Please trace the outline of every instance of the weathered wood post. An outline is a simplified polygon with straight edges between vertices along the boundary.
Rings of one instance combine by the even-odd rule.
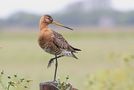
[[[43,82],[45,83],[40,83],[40,90],[58,90],[57,86],[58,84],[59,83],[51,82]]]
[[[40,83],[40,90],[59,90],[57,87],[58,83],[52,82],[42,82],[44,83]],[[71,83],[70,86],[71,88],[68,90],[79,90],[77,89],[72,87]]]
[[[57,87],[58,83],[52,82],[42,82],[44,83],[40,83],[40,90],[59,90]],[[72,87],[71,83],[70,86],[71,86],[70,90],[79,90],[77,89]]]

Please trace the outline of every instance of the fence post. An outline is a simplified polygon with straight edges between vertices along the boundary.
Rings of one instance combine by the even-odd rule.
[[[44,83],[40,83],[40,90],[58,90],[57,85],[59,84],[55,82],[42,82]],[[72,87],[72,84],[71,86],[72,88],[69,90],[78,90],[78,89]]]
[[[42,82],[44,83],[40,83],[40,90],[58,90],[57,86],[58,84],[54,82]]]

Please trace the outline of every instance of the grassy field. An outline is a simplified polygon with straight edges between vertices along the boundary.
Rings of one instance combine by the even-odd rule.
[[[102,71],[108,69],[112,70],[113,69],[119,68],[123,66],[123,62],[121,58],[112,58],[111,60],[111,55],[121,55],[121,57],[124,57],[130,54],[134,54],[134,32],[132,32],[133,28],[132,27],[130,31],[123,31],[117,29],[119,28],[114,28],[114,31],[104,30],[106,31],[102,31],[99,29],[95,29],[94,27],[95,31],[82,30],[74,31],[68,31],[62,32],[64,31],[57,31],[60,32],[66,38],[71,45],[79,48],[83,50],[79,53],[76,55],[80,58],[78,60],[68,57],[61,58],[59,61],[58,73],[58,77],[62,80],[64,80],[67,75],[69,75],[70,79],[69,79],[72,84],[80,90],[87,90],[86,87],[86,83],[90,74],[94,74],[97,72]],[[10,74],[17,74],[21,76],[24,76],[28,78],[33,80],[32,85],[30,90],[39,90],[39,83],[41,82],[48,81],[53,79],[54,66],[53,64],[51,68],[47,69],[47,64],[49,60],[53,56],[46,53],[42,50],[40,48],[37,42],[38,34],[38,32],[28,31],[30,32],[25,32],[26,30],[23,32],[10,32],[4,31],[0,32],[0,70],[4,70],[6,72]],[[111,89],[106,89],[109,90],[113,90]],[[101,89],[99,90],[103,90],[105,89]],[[130,90],[132,89],[127,89]]]

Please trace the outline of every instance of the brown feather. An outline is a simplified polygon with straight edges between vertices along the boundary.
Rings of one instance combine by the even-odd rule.
[[[48,16],[43,16],[45,17],[41,17],[40,22],[40,32],[38,41],[41,48],[47,52],[54,55],[63,55],[72,56],[77,59],[77,57],[73,54],[77,51],[82,51],[79,49],[75,48],[70,45],[69,44],[63,37],[62,35],[57,32],[54,31],[49,28],[48,25],[51,23],[48,21],[46,23],[45,19],[47,18],[47,20],[48,20]]]

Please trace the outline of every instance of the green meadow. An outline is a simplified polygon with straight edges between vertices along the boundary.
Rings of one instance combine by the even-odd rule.
[[[73,58],[69,57],[64,57],[59,59],[58,75],[57,75],[60,79],[64,81],[65,77],[69,74],[69,81],[72,85],[80,90],[130,90],[134,90],[134,86],[128,83],[133,82],[134,82],[134,77],[129,77],[130,73],[134,75],[131,70],[133,67],[133,57],[130,59],[128,58],[134,55],[134,28],[82,28],[84,29],[71,31],[67,30],[65,31],[57,30],[57,32],[61,33],[69,43],[73,46],[81,49],[82,51],[78,53],[76,53],[76,55],[79,59],[77,60]],[[54,64],[52,64],[52,67],[48,68],[47,67],[48,62],[50,58],[55,57],[52,55],[48,54],[42,50],[39,46],[37,41],[38,39],[38,32],[34,31],[28,31],[28,32],[25,30],[20,32],[12,31],[7,32],[7,30],[3,31],[0,32],[0,68],[1,72],[3,70],[10,75],[15,74],[19,75],[21,77],[25,77],[32,80],[32,84],[29,90],[39,90],[39,83],[42,82],[49,81],[53,80],[54,68]],[[116,80],[109,85],[109,83],[111,81],[106,81],[110,79],[113,78],[112,80]],[[126,88],[122,89],[122,86],[126,85],[127,84]],[[119,82],[123,82],[124,79],[124,84],[120,84]],[[90,75],[92,79],[91,83],[90,81]],[[111,88],[109,89],[108,89],[107,85]],[[88,29],[92,29],[93,30],[88,30]],[[117,78],[122,77],[119,79]],[[127,65],[130,64],[132,65]],[[130,70],[129,72],[127,71]]]

